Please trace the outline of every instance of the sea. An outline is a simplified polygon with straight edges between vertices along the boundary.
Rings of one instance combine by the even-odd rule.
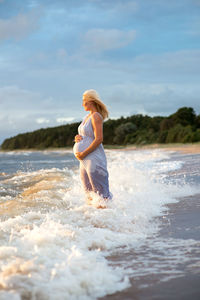
[[[75,158],[71,150],[21,151],[0,152],[0,300],[23,300],[27,299],[42,300],[91,300],[119,293],[131,287],[134,282],[138,290],[142,290],[153,284],[153,278],[160,282],[166,282],[176,278],[184,277],[187,268],[191,274],[200,273],[200,237],[190,235],[190,227],[186,228],[189,238],[159,234],[169,226],[170,205],[175,205],[200,194],[200,154],[183,154],[173,151],[167,151],[156,149],[131,151],[119,150],[106,150],[108,166],[110,189],[113,195],[113,199],[106,203],[107,207],[99,210],[97,200],[93,201],[90,206],[86,203],[79,176],[79,163]],[[200,224],[196,228],[199,233]]]

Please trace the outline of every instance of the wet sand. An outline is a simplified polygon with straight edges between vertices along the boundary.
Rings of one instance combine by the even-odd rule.
[[[161,149],[167,151],[177,151],[182,153],[191,154],[200,153],[200,143],[198,142],[199,143],[179,144],[174,143],[168,144],[152,144],[141,146],[142,145],[137,146],[133,145],[122,146],[104,145],[104,148],[110,150],[117,150],[130,151],[135,150],[139,151],[140,150],[144,150]],[[13,150],[15,152],[22,152],[26,151],[29,152],[46,151],[50,151],[48,152],[55,151],[59,151],[64,153],[65,151],[69,152],[73,151],[71,147],[59,147],[61,148],[56,148],[36,149],[21,149]],[[0,149],[0,152],[12,152],[12,150],[5,150]]]
[[[200,152],[200,143],[196,143],[192,144],[191,143],[189,144],[156,144],[140,146],[129,146],[117,148],[108,148],[111,150],[121,150],[126,151],[137,150],[137,151],[141,150],[145,150],[160,149],[167,151],[175,151],[187,154],[199,154]]]
[[[185,276],[174,278],[165,282],[161,282],[159,275],[151,274],[139,278],[131,278],[131,287],[121,292],[116,293],[112,295],[108,295],[99,299],[104,300],[200,300],[200,256],[199,258],[199,262],[193,270],[187,263],[181,265],[180,268],[185,270]],[[163,238],[169,239],[167,238],[183,239],[187,240],[192,239],[200,241],[200,224],[199,220],[200,212],[200,194],[183,198],[180,202],[168,205],[169,210],[167,222],[163,220],[163,225],[159,235]],[[140,288],[142,284],[144,287]]]

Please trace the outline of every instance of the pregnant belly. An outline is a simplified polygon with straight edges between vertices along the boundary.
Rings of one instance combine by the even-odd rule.
[[[83,136],[83,139],[79,142],[75,143],[73,148],[74,156],[76,152],[82,152],[89,147],[93,140],[93,139],[87,136]]]

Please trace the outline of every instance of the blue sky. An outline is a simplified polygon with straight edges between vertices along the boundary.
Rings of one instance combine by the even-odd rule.
[[[151,115],[169,115],[182,106],[192,106],[199,115],[200,111],[200,0],[73,0],[14,0],[0,0],[0,144],[4,138],[43,127],[59,126],[68,122],[80,121],[85,114],[81,105],[83,92],[87,89],[96,89],[110,110],[110,117],[115,118],[139,113]]]

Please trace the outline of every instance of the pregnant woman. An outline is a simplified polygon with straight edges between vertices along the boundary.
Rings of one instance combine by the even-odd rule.
[[[75,136],[75,144],[73,150],[76,157],[80,162],[80,175],[83,187],[85,191],[87,198],[88,202],[91,201],[93,196],[98,195],[102,199],[107,200],[112,198],[112,194],[110,193],[109,188],[107,165],[106,157],[102,143],[103,139],[103,121],[108,115],[108,111],[106,107],[100,99],[99,96],[95,90],[86,90],[83,95],[83,106],[85,110],[90,112],[83,120],[78,129],[78,135]]]

